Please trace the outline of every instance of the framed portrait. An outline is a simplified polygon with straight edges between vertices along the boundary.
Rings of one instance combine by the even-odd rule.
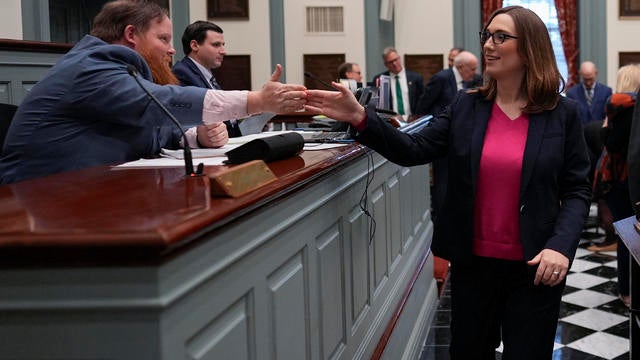
[[[249,19],[249,7],[248,0],[207,0],[207,15],[209,19]]]
[[[622,19],[640,19],[640,0],[619,0],[619,17]]]

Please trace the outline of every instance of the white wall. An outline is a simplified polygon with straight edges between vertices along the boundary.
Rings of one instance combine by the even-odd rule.
[[[264,0],[249,0],[249,20],[222,20],[214,18],[207,19],[206,0],[190,0],[190,23],[199,20],[209,20],[219,25],[223,29],[227,53],[230,55],[250,55],[251,59],[251,67],[252,89],[259,89],[269,78],[273,70],[270,65],[270,46],[269,2]],[[173,34],[179,40],[182,34]],[[180,41],[177,39],[176,46],[180,46]],[[287,75],[288,82],[293,82]]]
[[[640,52],[640,42],[637,40],[640,33],[640,19],[619,19],[619,1],[607,1],[607,70],[607,74],[608,84],[615,92],[617,71],[619,67],[619,52]],[[599,71],[605,71],[605,69],[599,69]]]
[[[23,39],[22,26],[22,21],[21,0],[3,0],[0,4],[0,38],[11,39]]]
[[[394,10],[396,47],[400,53],[412,55],[423,54],[442,54],[444,63],[446,68],[448,52],[454,46],[453,27],[453,0],[426,1],[422,0],[394,0],[395,6]]]
[[[365,62],[364,14],[364,5],[362,1],[348,0],[284,0],[285,22],[285,40],[286,48],[285,53],[287,69],[286,68],[287,82],[304,84],[303,54],[339,54],[344,53],[346,61],[358,63],[361,67],[363,79],[369,78]],[[342,6],[344,11],[344,33],[321,35],[306,33],[306,6]]]
[[[303,83],[303,54],[345,53],[347,60],[361,64],[364,78],[368,79],[374,74],[367,72],[365,60],[363,1],[349,0],[284,0],[285,15],[286,73],[288,82]],[[445,62],[448,51],[453,45],[453,0],[426,1],[422,0],[394,0],[394,9],[396,46],[402,54],[443,54]],[[224,29],[228,53],[232,55],[251,55],[252,88],[259,89],[272,72],[270,61],[269,5],[267,0],[249,0],[249,20],[227,20],[209,19],[219,24]],[[640,51],[640,45],[635,36],[640,33],[640,19],[622,20],[618,17],[619,1],[606,1],[607,11],[607,50],[608,64],[606,69],[599,69],[607,74],[608,85],[614,88],[617,69],[619,69],[618,52]],[[305,6],[330,6],[332,5],[343,6],[345,13],[345,32],[341,34],[320,36],[305,34]],[[23,39],[22,27],[21,0],[1,0],[0,5],[0,38]],[[206,0],[190,0],[190,21],[206,19]],[[180,47],[179,34],[174,34],[176,47]],[[429,19],[428,25],[424,22],[425,17]]]

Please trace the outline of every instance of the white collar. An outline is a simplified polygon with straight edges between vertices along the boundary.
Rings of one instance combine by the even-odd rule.
[[[451,68],[454,74],[455,79],[456,83],[456,87],[459,83],[460,85],[463,81],[463,80],[458,70],[454,65],[452,68]]]
[[[210,82],[210,80],[213,76],[212,72],[190,56],[187,56],[188,59],[193,62],[200,71],[207,81]]]

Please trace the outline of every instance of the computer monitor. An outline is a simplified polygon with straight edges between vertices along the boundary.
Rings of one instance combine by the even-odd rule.
[[[378,97],[378,102],[376,106],[379,109],[388,110],[392,110],[391,100],[391,96],[390,83],[391,83],[390,76],[386,75],[382,75],[377,79]]]

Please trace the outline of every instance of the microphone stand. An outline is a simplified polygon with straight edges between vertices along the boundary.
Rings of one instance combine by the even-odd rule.
[[[180,124],[170,111],[144,86],[138,78],[138,73],[136,67],[128,63],[127,68],[128,73],[134,78],[137,83],[143,90],[161,109],[172,121],[178,128],[182,134],[184,145],[183,155],[184,159],[186,176],[190,176],[190,177],[202,175],[203,163],[199,163],[197,171],[194,171],[191,149],[187,140],[187,137],[185,132]]]

